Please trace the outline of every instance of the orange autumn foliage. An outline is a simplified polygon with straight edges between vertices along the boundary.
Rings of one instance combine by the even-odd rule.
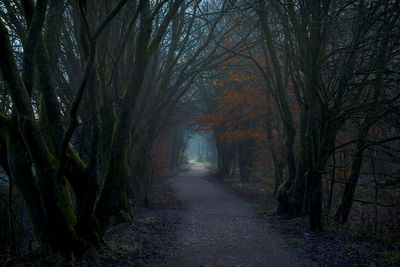
[[[212,100],[215,105],[213,110],[209,111],[206,115],[196,118],[195,121],[201,130],[212,130],[219,129],[217,138],[229,141],[244,141],[253,138],[258,160],[253,163],[260,168],[265,169],[269,164],[265,164],[266,155],[270,154],[271,146],[279,146],[275,149],[280,155],[283,135],[278,112],[274,101],[268,94],[264,78],[253,61],[234,58],[224,63],[220,69],[223,73],[222,78],[218,80],[213,80],[209,82],[213,88],[215,97]],[[267,135],[266,127],[266,123],[273,124],[271,133],[272,137]]]

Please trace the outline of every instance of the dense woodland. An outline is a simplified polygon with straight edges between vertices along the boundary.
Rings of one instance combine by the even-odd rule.
[[[242,183],[262,183],[269,186],[279,203],[275,214],[287,216],[308,216],[311,230],[323,230],[325,224],[335,223],[358,226],[372,235],[386,236],[398,241],[400,234],[400,0],[120,0],[116,1],[98,0],[0,0],[0,21],[0,247],[4,254],[17,255],[38,246],[46,251],[79,257],[90,248],[104,245],[103,237],[108,227],[130,219],[138,208],[147,205],[154,178],[180,168],[188,159],[186,149],[192,135],[203,135],[196,158],[214,167],[217,176],[223,178],[239,176]]]

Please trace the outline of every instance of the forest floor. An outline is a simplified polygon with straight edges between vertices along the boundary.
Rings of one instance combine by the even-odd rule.
[[[55,255],[44,255],[37,248],[14,260],[10,260],[7,264],[0,261],[0,266],[35,266],[39,267],[48,266],[68,266],[81,267],[104,266],[167,266],[169,261],[168,255],[173,254],[173,250],[175,250],[177,226],[181,220],[180,216],[182,212],[181,204],[175,196],[174,190],[168,178],[175,174],[171,174],[167,177],[163,177],[154,181],[154,186],[152,196],[148,207],[135,211],[132,221],[121,223],[108,229],[104,238],[107,246],[105,246],[88,251],[82,258],[67,261],[62,257]]]
[[[266,223],[256,214],[248,203],[231,194],[226,193],[220,185],[209,181],[204,178],[210,175],[210,171],[201,163],[193,163],[190,171],[182,173],[171,180],[178,198],[182,203],[182,220],[177,229],[177,249],[174,254],[170,255],[168,266],[313,266],[312,262],[297,257],[295,253],[290,250],[289,246],[278,232],[270,225]]]
[[[400,266],[400,248],[398,243],[388,242],[384,240],[380,239],[379,240],[346,226],[339,225],[333,222],[329,224],[325,224],[322,232],[318,232],[310,231],[308,217],[302,217],[292,218],[273,215],[277,207],[277,202],[273,194],[273,190],[269,187],[262,183],[242,184],[238,178],[218,179],[211,175],[205,178],[223,187],[225,192],[236,196],[248,202],[253,208],[255,213],[268,225],[272,226],[290,246],[290,250],[294,252],[299,258],[311,260],[315,266],[366,266],[370,267],[375,266]]]
[[[310,232],[306,218],[285,218],[272,215],[277,203],[271,191],[262,184],[245,185],[234,179],[221,180],[214,177],[211,170],[206,168],[200,163],[194,163],[189,170],[173,174],[154,181],[154,190],[148,207],[137,211],[132,221],[120,224],[109,229],[105,237],[107,246],[90,251],[80,260],[66,261],[56,256],[38,257],[38,251],[30,253],[8,266],[168,266],[351,266],[397,266],[396,257],[387,252],[396,249],[386,244],[376,243],[352,233],[346,228],[333,225],[325,227],[324,232]]]
[[[149,206],[139,210],[135,213],[132,221],[118,225],[109,229],[105,236],[107,246],[87,254],[83,259],[75,262],[73,266],[81,267],[94,266],[167,266],[170,260],[169,255],[174,254],[177,249],[176,244],[176,237],[177,229],[181,222],[182,207],[180,202],[176,197],[175,191],[169,179],[170,175],[154,181],[153,190],[150,201]]]

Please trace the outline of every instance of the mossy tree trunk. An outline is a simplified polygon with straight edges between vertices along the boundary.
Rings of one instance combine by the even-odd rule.
[[[277,212],[280,213],[291,213],[292,209],[288,200],[289,194],[289,190],[292,186],[294,182],[296,173],[296,162],[294,154],[294,145],[296,130],[288,99],[285,90],[288,89],[284,87],[285,84],[283,80],[282,70],[278,58],[277,50],[272,37],[270,27],[267,22],[267,18],[265,1],[261,0],[258,3],[258,7],[263,36],[265,39],[265,50],[267,51],[272,63],[273,79],[273,95],[285,127],[284,149],[285,151],[288,176],[286,180],[278,189],[277,197],[279,204]]]
[[[63,1],[41,1],[24,1],[23,7],[28,29],[24,44],[22,72],[18,68],[10,42],[9,29],[0,20],[0,47],[2,51],[0,58],[0,66],[12,103],[12,115],[0,113],[1,136],[7,151],[7,164],[3,162],[10,171],[11,182],[16,184],[24,197],[38,238],[46,248],[69,255],[73,253],[78,256],[90,246],[101,243],[102,235],[112,218],[119,215],[120,210],[130,210],[124,192],[129,171],[127,163],[127,155],[131,145],[130,141],[132,126],[131,118],[135,101],[142,83],[148,60],[160,43],[172,18],[183,1],[175,1],[170,7],[155,35],[150,39],[155,14],[151,14],[149,8],[150,1],[142,1],[132,19],[132,24],[140,16],[140,30],[135,49],[134,74],[123,96],[121,112],[117,117],[110,143],[111,148],[105,180],[99,202],[95,205],[97,193],[99,142],[101,134],[101,122],[99,116],[99,96],[96,92],[98,71],[92,67],[96,64],[96,41],[102,31],[124,5],[127,0],[121,0],[99,25],[95,32],[91,32],[86,15],[88,11],[85,1],[81,1],[73,6],[80,9],[74,14],[80,14],[82,27],[87,42],[80,43],[88,49],[83,49],[84,68],[81,83],[70,106],[70,122],[65,129],[64,119],[65,111],[61,109],[57,93],[57,85],[54,83],[60,48],[61,25],[64,8]],[[85,164],[69,144],[73,133],[78,124],[78,108],[85,94],[93,100],[87,108],[92,118],[88,136],[89,152]],[[33,110],[31,100],[37,87],[40,95],[40,111]],[[73,205],[68,183],[72,186],[76,199],[76,210]]]
[[[138,34],[136,38],[133,72],[132,76],[123,94],[120,104],[120,111],[114,125],[113,133],[110,148],[111,149],[107,164],[105,177],[101,194],[98,202],[96,206],[96,216],[99,220],[101,230],[104,232],[112,219],[122,215],[130,217],[131,209],[126,192],[126,188],[131,171],[128,161],[129,152],[132,146],[132,139],[131,141],[134,120],[132,118],[137,99],[144,79],[147,66],[151,57],[158,47],[167,29],[168,25],[178,10],[184,0],[177,0],[170,7],[155,35],[151,38],[153,18],[150,8],[150,1],[142,1],[138,8],[140,11],[140,21]]]
[[[288,169],[288,178],[278,189],[277,197],[279,204],[277,212],[292,215],[298,215],[309,211],[311,219],[311,229],[321,228],[321,219],[319,213],[322,205],[321,176],[318,169],[323,163],[316,159],[320,156],[319,143],[319,132],[318,115],[323,107],[319,98],[320,91],[321,61],[324,54],[329,27],[323,23],[323,12],[330,9],[330,1],[311,2],[301,8],[301,12],[308,15],[306,20],[300,18],[294,7],[293,1],[286,1],[287,6],[285,10],[287,17],[281,17],[285,28],[291,25],[291,30],[284,30],[289,40],[294,33],[295,40],[299,48],[299,60],[303,74],[303,81],[291,81],[302,83],[303,92],[297,97],[301,110],[299,118],[299,128],[297,133],[285,91],[282,75],[283,71],[279,63],[277,51],[267,21],[265,1],[259,1],[259,11],[266,48],[272,64],[273,76],[276,100],[286,132],[285,141],[285,150],[287,155]],[[294,143],[297,134],[297,160],[294,156]]]

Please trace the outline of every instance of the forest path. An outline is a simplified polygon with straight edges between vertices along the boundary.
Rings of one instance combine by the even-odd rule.
[[[177,239],[177,251],[173,261],[170,266],[277,266],[281,267],[292,266],[310,266],[303,263],[291,252],[283,239],[268,225],[260,220],[248,203],[232,195],[226,193],[219,185],[204,179],[210,173],[202,163],[194,163],[190,171],[182,173],[171,180],[177,196],[183,205],[182,223],[178,226]]]

